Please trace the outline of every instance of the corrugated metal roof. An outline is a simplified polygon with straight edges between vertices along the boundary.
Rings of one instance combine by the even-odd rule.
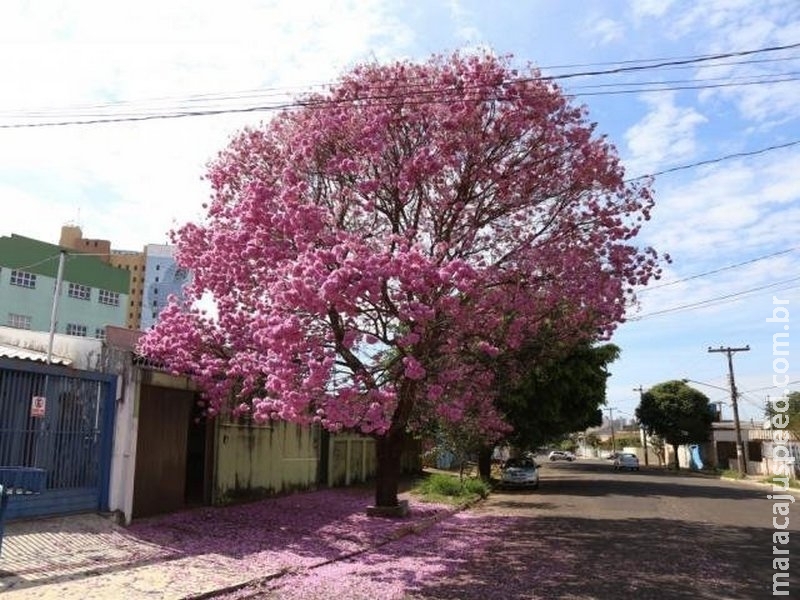
[[[4,358],[8,358],[33,361],[47,363],[47,354],[43,352],[27,349],[0,343],[0,357]],[[68,358],[52,355],[50,363],[68,366],[72,364],[72,360]]]

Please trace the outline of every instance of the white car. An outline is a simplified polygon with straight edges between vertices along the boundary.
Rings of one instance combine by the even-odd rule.
[[[614,470],[621,470],[625,469],[633,471],[639,471],[639,459],[635,454],[629,453],[619,453],[614,460]]]
[[[549,453],[548,457],[550,461],[565,460],[570,462],[574,461],[576,457],[572,452],[555,450]]]
[[[533,489],[537,489],[539,485],[539,475],[538,466],[531,458],[511,458],[506,461],[502,467],[501,472],[500,485],[504,487],[525,487]]]

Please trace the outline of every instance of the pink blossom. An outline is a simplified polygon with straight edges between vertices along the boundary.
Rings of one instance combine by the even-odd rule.
[[[595,129],[583,108],[571,104],[558,87],[533,70],[517,77],[508,58],[477,54],[434,57],[423,63],[368,64],[355,67],[325,94],[312,97],[306,108],[281,113],[262,126],[241,131],[210,166],[207,178],[214,190],[203,222],[186,224],[173,233],[179,264],[194,273],[183,306],[173,299],[156,326],[145,336],[140,350],[172,371],[194,376],[209,401],[208,415],[250,403],[255,419],[285,419],[305,423],[315,415],[332,431],[350,427],[377,437],[421,427],[427,419],[461,419],[467,414],[479,415],[476,427],[491,436],[509,428],[492,405],[498,389],[487,357],[495,357],[541,335],[544,327],[551,342],[565,345],[606,338],[623,319],[634,290],[659,274],[661,260],[655,250],[638,248],[633,241],[654,206],[649,181],[627,182],[615,149]],[[208,294],[216,301],[216,318],[193,309],[194,302]],[[431,100],[408,105],[407,95],[413,89]]]

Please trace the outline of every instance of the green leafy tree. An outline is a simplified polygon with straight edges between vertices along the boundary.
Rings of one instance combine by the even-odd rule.
[[[712,415],[708,396],[679,380],[672,380],[655,385],[643,394],[639,406],[636,411],[636,416],[650,435],[656,434],[673,447],[675,458],[675,468],[679,470],[680,466],[677,449],[680,445],[707,441],[711,431]]]
[[[795,391],[790,393],[786,396],[775,401],[767,406],[766,416],[771,419],[774,415],[784,415],[787,422],[785,430],[791,433],[798,440],[800,440],[800,391]],[[786,406],[786,410],[782,411],[775,410],[775,402],[781,402],[781,407]]]
[[[519,384],[501,394],[499,404],[508,421],[514,428],[508,437],[510,443],[521,448],[533,449],[546,443],[561,439],[567,434],[602,424],[602,413],[600,408],[606,401],[607,366],[619,356],[620,349],[611,343],[598,346],[585,343],[568,352],[565,357],[533,360],[524,377]]]
[[[526,344],[518,351],[499,356],[494,366],[500,386],[495,404],[511,428],[501,441],[520,451],[534,450],[546,443],[560,443],[571,433],[602,424],[601,405],[605,403],[606,395],[607,365],[619,356],[620,349],[612,344],[596,346],[586,340],[573,345],[559,344],[548,338],[547,344],[540,340]],[[498,440],[484,437],[482,447],[477,451],[480,476],[485,479],[490,478],[492,447]],[[467,420],[462,426],[470,426]],[[578,443],[573,441],[572,448]]]

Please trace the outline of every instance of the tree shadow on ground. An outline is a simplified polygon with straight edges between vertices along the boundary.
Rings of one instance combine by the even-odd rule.
[[[506,600],[571,598],[604,600],[612,598],[663,599],[682,598],[744,600],[770,597],[772,593],[772,529],[722,527],[664,519],[631,519],[609,520],[543,517],[485,517],[461,523],[458,531],[448,531],[449,521],[426,534],[426,538],[437,535],[446,539],[455,534],[473,542],[459,547],[458,552],[448,552],[448,545],[419,544],[411,537],[385,548],[376,560],[400,566],[405,552],[424,556],[425,562],[436,563],[439,572],[421,579],[416,570],[403,570],[401,566],[384,570],[387,585],[400,577],[408,593],[407,598],[435,600],[500,598]],[[800,543],[792,542],[791,555],[800,554]]]
[[[560,494],[579,496],[595,496],[616,495],[620,493],[620,486],[624,485],[625,496],[647,497],[652,496],[669,496],[679,498],[741,499],[763,498],[767,488],[758,486],[720,480],[687,473],[685,477],[675,477],[677,473],[656,469],[619,473],[617,478],[605,477],[613,473],[613,467],[605,465],[588,465],[572,464],[565,468],[550,469],[542,476],[538,493],[544,496]],[[587,479],[586,475],[597,475],[592,479]],[[620,477],[627,478],[621,482]]]

